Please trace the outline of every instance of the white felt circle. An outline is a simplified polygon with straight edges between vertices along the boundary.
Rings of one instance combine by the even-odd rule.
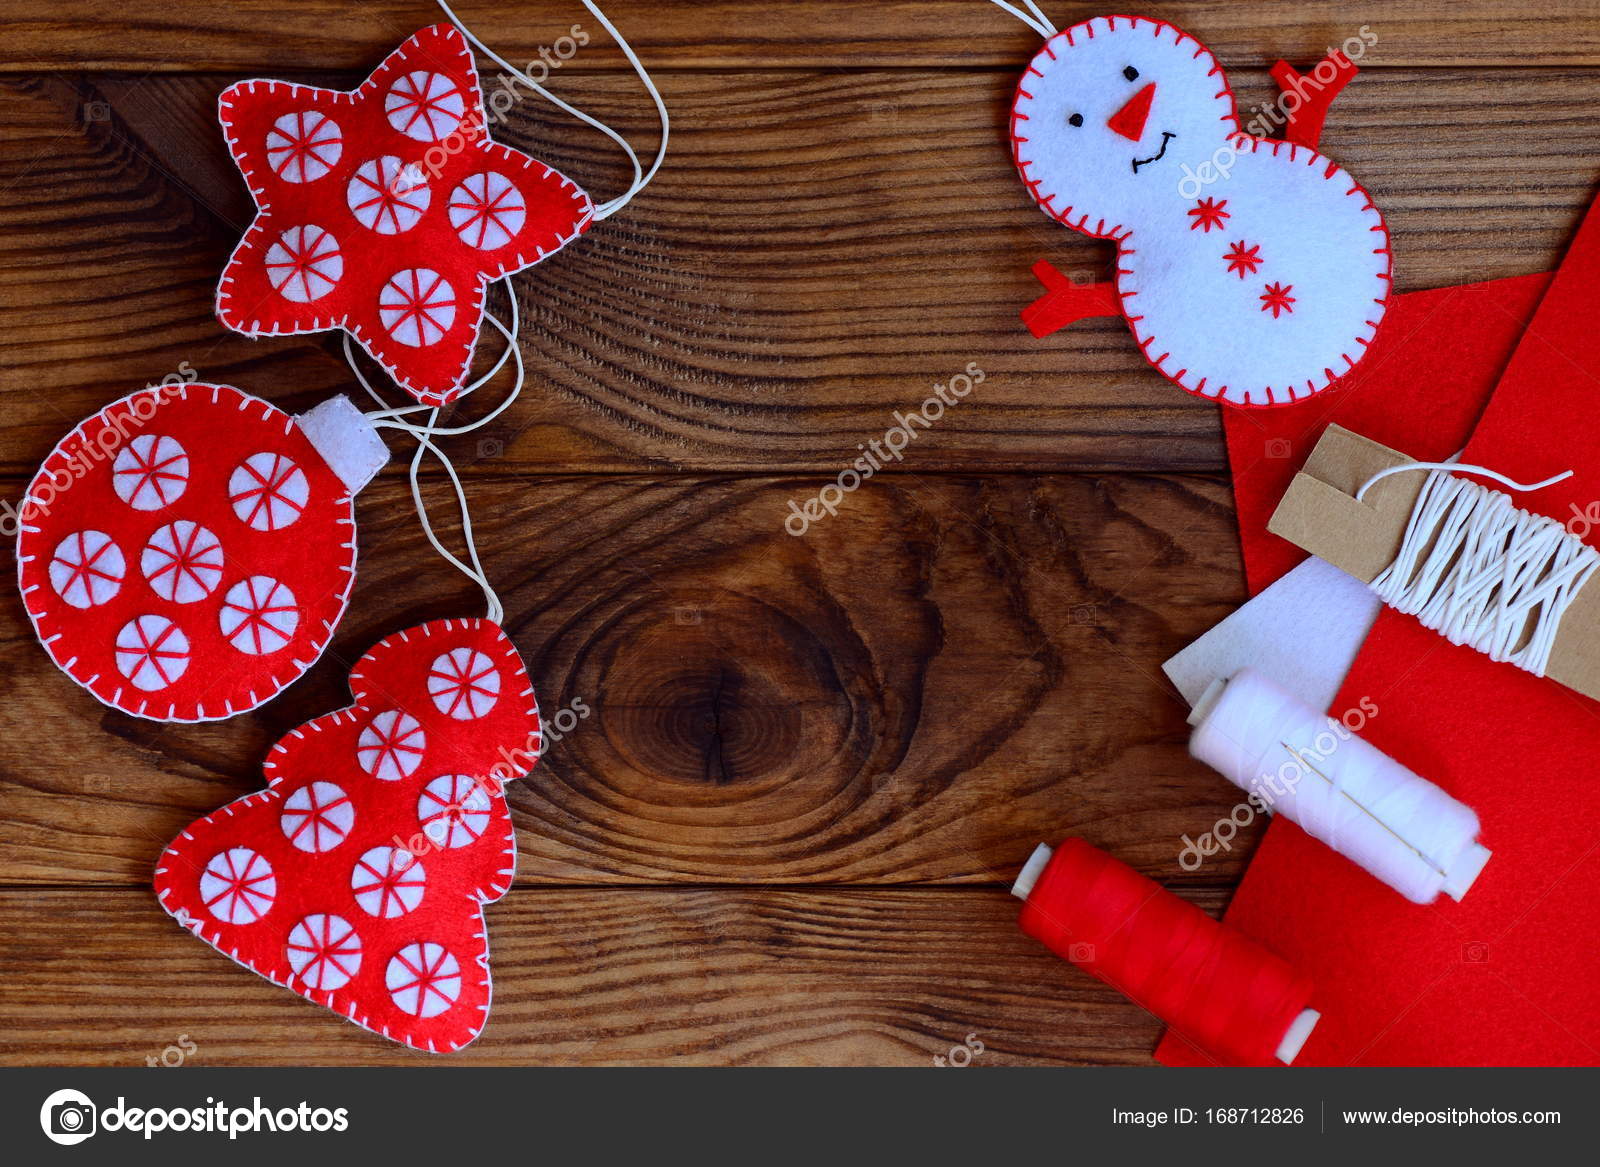
[[[466,177],[452,192],[448,206],[449,218],[458,235],[468,246],[481,250],[492,250],[505,246],[521,231],[526,219],[526,201],[511,180],[496,172],[483,172]]]
[[[409,715],[396,710],[390,710],[377,714],[359,736],[357,747],[357,759],[363,770],[379,780],[394,781],[410,776],[420,764],[426,749],[426,734],[419,722]]]
[[[185,672],[190,662],[190,643],[183,631],[171,619],[149,613],[127,623],[118,632],[115,643],[115,659],[118,670],[134,687],[146,692],[160,691],[177,681]]]
[[[410,230],[420,222],[431,201],[431,192],[419,167],[405,164],[398,156],[386,155],[363,164],[347,185],[347,201],[352,214],[360,224],[380,234],[393,235]]]
[[[491,817],[491,801],[479,782],[466,775],[446,775],[434,779],[428,783],[418,801],[417,812],[424,835],[436,845],[446,849],[455,849],[472,843],[487,830]]]
[[[307,303],[321,298],[336,287],[344,273],[344,262],[338,241],[329,231],[315,225],[292,227],[282,233],[268,250],[263,261],[269,282],[288,302]]]
[[[200,878],[199,889],[201,900],[216,919],[229,924],[250,924],[266,914],[275,902],[276,880],[271,864],[256,851],[245,847],[237,847],[215,854],[207,864]]]
[[[293,845],[302,851],[320,853],[335,849],[349,834],[355,822],[355,806],[342,787],[330,782],[316,781],[300,788],[287,797],[280,819],[280,828]]]
[[[396,342],[409,347],[424,347],[437,343],[449,329],[456,316],[457,306],[455,289],[438,273],[429,269],[407,269],[396,274],[384,286],[379,295],[379,313],[382,323]]]
[[[463,647],[439,656],[431,665],[427,683],[429,693],[439,711],[457,720],[470,720],[484,716],[495,706],[501,687],[501,678],[492,661],[483,653]]]
[[[356,930],[345,918],[335,915],[318,913],[305,917],[291,930],[286,947],[287,958],[294,973],[309,989],[327,992],[343,987],[355,976],[360,967],[362,956],[362,942]]]
[[[454,956],[441,945],[433,942],[407,944],[390,961],[386,969],[385,983],[397,1008],[408,1014],[426,1019],[437,1016],[450,1008],[459,998],[462,987],[459,964]]]
[[[188,454],[175,439],[164,435],[140,434],[119,451],[113,463],[113,487],[119,498],[135,509],[142,511],[158,510],[177,500],[186,490],[190,473]]]
[[[235,515],[253,529],[263,531],[279,530],[292,524],[298,519],[308,503],[310,491],[307,477],[295,462],[282,454],[262,452],[250,456],[231,472],[228,486],[229,496]]]
[[[178,603],[193,603],[207,598],[220,583],[224,560],[222,543],[211,531],[191,521],[182,520],[162,527],[152,534],[141,554],[140,569],[153,591],[164,599]]]
[[[122,552],[110,535],[97,530],[83,530],[68,536],[59,543],[53,553],[48,572],[52,587],[65,603],[75,608],[86,609],[106,603],[117,594],[126,573],[126,564]]]
[[[287,182],[301,183],[314,181],[326,175],[338,161],[342,153],[342,133],[337,123],[321,112],[306,110],[284,115],[277,119],[266,137],[266,152],[268,164],[276,175]]]
[[[381,846],[367,850],[357,861],[351,873],[351,889],[359,906],[370,915],[381,918],[394,918],[415,910],[422,900],[426,886],[426,872],[421,860],[410,851],[390,846]]]
[[[395,81],[385,99],[385,110],[392,127],[419,142],[437,142],[457,129],[464,119],[466,104],[464,94],[451,79],[442,74],[421,70],[404,75]]]
[[[226,592],[219,616],[221,633],[235,649],[250,655],[264,655],[279,651],[289,643],[298,627],[299,613],[295,598],[288,586],[262,574],[238,582]]]

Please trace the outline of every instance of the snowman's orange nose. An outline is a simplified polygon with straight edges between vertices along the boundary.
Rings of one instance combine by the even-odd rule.
[[[1138,143],[1142,137],[1151,108],[1156,87],[1153,81],[1141,89],[1120,109],[1107,122],[1108,127],[1118,134]]]

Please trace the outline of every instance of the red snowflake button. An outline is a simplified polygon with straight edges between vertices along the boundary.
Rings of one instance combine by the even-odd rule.
[[[157,864],[155,887],[162,906],[197,935],[234,960],[377,1033],[424,1050],[458,1050],[479,1034],[489,1015],[491,984],[483,905],[509,890],[516,850],[503,786],[531,766],[541,741],[537,710],[523,665],[503,630],[485,620],[443,620],[393,634],[362,657],[350,678],[356,704],[296,728],[273,747],[264,766],[268,785],[191,824],[169,845]],[[450,678],[449,699],[441,701],[440,675]]]
[[[255,337],[344,328],[418,400],[439,405],[461,394],[480,329],[487,282],[534,265],[571,241],[589,226],[595,208],[586,194],[558,171],[489,139],[477,74],[466,43],[454,25],[442,24],[422,30],[397,49],[357,90],[341,92],[270,80],[245,81],[229,87],[219,99],[219,114],[231,152],[255,197],[258,213],[222,275],[218,290],[217,313],[225,326]]]
[[[36,474],[22,508],[18,550],[22,591],[37,633],[56,664],[102,701],[130,713],[159,720],[191,721],[220,719],[259,706],[304,672],[324,649],[344,609],[353,579],[355,549],[352,494],[387,454],[381,442],[346,398],[335,398],[297,419],[231,387],[193,384],[150,388],[110,405],[64,438]]]

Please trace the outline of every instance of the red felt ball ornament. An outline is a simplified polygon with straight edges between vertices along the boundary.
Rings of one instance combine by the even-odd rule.
[[[57,666],[103,702],[131,714],[163,722],[224,719],[259,706],[301,675],[324,650],[344,610],[355,577],[354,496],[388,456],[382,442],[348,400],[338,396],[297,419],[228,385],[180,384],[148,388],[107,406],[67,435],[42,464],[23,503],[18,541],[19,583],[34,629]]]

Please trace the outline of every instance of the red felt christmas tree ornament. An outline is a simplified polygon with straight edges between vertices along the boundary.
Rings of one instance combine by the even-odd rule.
[[[190,383],[146,388],[106,407],[68,434],[40,466],[23,503],[17,549],[20,588],[35,630],[56,665],[108,706],[162,722],[217,720],[258,707],[303,673],[325,649],[343,613],[354,579],[356,551],[353,498],[389,456],[368,420],[341,395],[296,418],[230,386]]]
[[[349,678],[355,704],[305,724],[276,743],[263,766],[269,785],[192,824],[165,850],[157,864],[154,887],[164,908],[203,940],[257,973],[379,1034],[434,1053],[458,1050],[478,1036],[488,1017],[492,990],[483,906],[507,892],[515,869],[515,845],[503,787],[533,767],[542,744],[537,703],[518,654],[497,623],[471,619],[437,621],[387,637],[361,658]]]

